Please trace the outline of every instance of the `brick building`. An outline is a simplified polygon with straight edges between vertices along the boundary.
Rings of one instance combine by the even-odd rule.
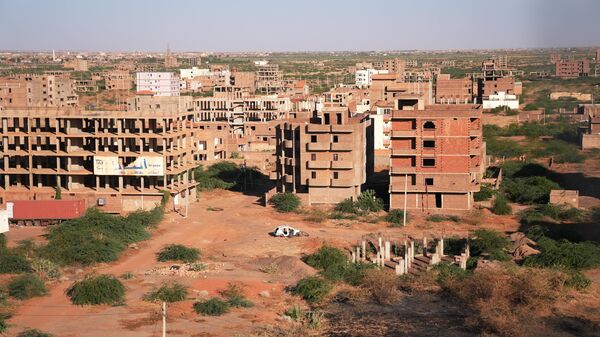
[[[105,86],[106,90],[130,90],[133,85],[133,78],[129,72],[120,70],[116,70],[114,71],[110,71],[103,74],[103,77],[105,81]]]
[[[441,105],[427,106],[419,111],[417,99],[402,98],[397,100],[392,115],[392,143],[390,173],[390,209],[402,209],[406,206],[407,210],[417,210],[438,212],[468,210],[473,206],[473,193],[479,190],[479,183],[484,171],[485,148],[482,137],[482,111],[480,105]]]
[[[402,74],[404,73],[406,67],[406,63],[404,60],[397,58],[393,59],[388,59],[378,62],[373,63],[373,67],[376,69],[387,70],[389,73]]]
[[[271,177],[276,180],[278,192],[291,192],[300,194],[307,198],[309,204],[327,204],[336,203],[348,198],[356,199],[361,192],[361,187],[372,170],[372,142],[367,133],[371,132],[370,121],[367,114],[350,117],[346,107],[328,107],[313,118],[281,123],[276,129],[276,139],[277,143],[276,156],[276,168]]]
[[[589,76],[590,72],[590,64],[589,60],[585,59],[581,60],[575,60],[564,60],[560,61],[555,64],[555,73],[557,77],[580,77]]]
[[[467,104],[473,102],[473,84],[472,80],[468,78],[458,79],[451,79],[450,74],[441,74],[437,76],[435,95],[435,102],[438,104]]]
[[[74,81],[70,77],[68,73],[58,73],[55,75],[20,75],[13,77],[0,78],[0,108],[6,109],[11,108],[36,107],[72,107],[78,105],[78,97],[75,91]]]

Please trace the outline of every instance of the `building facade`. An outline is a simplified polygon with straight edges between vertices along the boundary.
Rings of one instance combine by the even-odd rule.
[[[567,77],[565,78],[574,77],[580,77],[589,76],[590,72],[590,65],[589,60],[586,59],[582,60],[564,60],[556,62],[555,67],[555,72],[557,77]]]
[[[78,105],[79,99],[75,91],[75,83],[70,77],[68,73],[60,73],[55,75],[20,75],[13,77],[0,78],[0,108],[4,109],[11,108],[36,107],[74,107]]]
[[[146,92],[151,93],[156,96],[180,96],[180,80],[177,74],[169,72],[138,72],[136,75],[136,88],[138,92]]]
[[[485,147],[482,136],[482,111],[480,105],[443,105],[425,106],[424,110],[419,110],[415,99],[398,99],[392,115],[392,145],[390,165],[390,209],[420,210],[426,212],[461,211],[471,209],[473,202],[473,193],[479,191],[479,183],[484,171]]]
[[[468,78],[458,79],[451,79],[450,74],[441,74],[437,76],[435,95],[435,102],[438,104],[467,104],[473,102],[473,84],[472,80]]]
[[[370,69],[365,69],[363,70],[357,70],[355,73],[355,85],[360,88],[366,88],[370,86],[372,82],[372,79],[373,75],[382,74],[388,74],[389,72],[388,70]]]
[[[372,168],[372,144],[368,135],[371,131],[370,120],[367,115],[360,115],[356,117],[350,117],[347,108],[341,107],[327,107],[321,113],[303,121],[299,120],[281,123],[276,129],[276,169],[271,178],[276,180],[278,192],[291,192],[304,195],[308,198],[308,204],[328,204],[337,203],[348,198],[355,199],[361,194],[361,188]]]

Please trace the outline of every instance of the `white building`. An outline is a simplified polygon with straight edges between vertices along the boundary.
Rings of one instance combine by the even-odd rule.
[[[138,92],[152,92],[154,96],[180,96],[180,79],[177,74],[170,72],[138,72],[136,75],[136,88]]]
[[[254,65],[257,66],[265,66],[270,62],[266,60],[256,60],[258,61],[254,61]]]
[[[368,69],[365,69],[361,70],[357,70],[355,73],[355,85],[360,88],[364,88],[370,86],[372,83],[372,76],[376,74],[388,74],[389,72],[388,70]]]
[[[391,140],[390,138],[391,124],[391,118],[392,109],[383,107],[376,107],[375,113],[372,113],[368,116],[372,119],[373,130],[374,136],[373,134],[374,148],[376,150],[382,150],[389,149]]]
[[[519,109],[519,100],[517,96],[513,94],[506,94],[505,92],[500,91],[496,94],[493,94],[488,97],[483,99],[482,104],[483,102],[483,109],[493,109],[497,107],[505,106],[511,109],[515,110]]]
[[[198,76],[210,76],[214,74],[209,69],[194,67],[191,68],[185,69],[180,69],[180,76],[182,80],[189,79],[191,79]]]

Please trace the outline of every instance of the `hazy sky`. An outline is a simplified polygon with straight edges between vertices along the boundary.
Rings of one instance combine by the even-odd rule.
[[[161,51],[169,44],[173,51],[262,51],[447,49],[600,46],[600,0],[361,0],[229,0],[211,1],[169,0],[0,0],[0,50],[20,50]]]

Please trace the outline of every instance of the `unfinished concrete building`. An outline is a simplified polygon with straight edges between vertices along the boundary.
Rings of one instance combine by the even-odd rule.
[[[420,210],[426,212],[444,212],[470,210],[473,204],[473,193],[480,190],[479,182],[483,175],[484,167],[485,148],[482,137],[482,110],[480,105],[429,105],[420,110],[417,97],[405,97],[397,99],[392,114],[392,144],[390,168],[390,209]]]
[[[78,105],[78,96],[75,91],[74,81],[70,77],[68,73],[57,72],[56,74],[32,75],[22,75],[0,78],[0,108],[4,109],[11,108],[36,107],[73,107]]]
[[[351,118],[346,107],[327,107],[320,113],[316,113],[309,119],[284,122],[276,128],[277,147],[276,152],[276,169],[270,177],[276,181],[278,192],[295,192],[309,204],[329,204],[336,203],[348,198],[355,199],[360,195],[362,185],[366,180],[367,176],[372,170],[372,137],[367,134],[373,131],[370,127],[370,120],[367,114],[361,114]]]
[[[0,199],[4,202],[13,200],[53,199],[57,189],[61,189],[62,199],[85,199],[88,206],[95,205],[103,211],[117,213],[152,208],[161,200],[164,189],[172,194],[174,203],[178,204],[189,193],[195,195],[195,182],[186,180],[184,174],[195,167],[194,156],[195,142],[191,125],[194,113],[160,113],[128,111],[95,111],[91,114],[77,109],[31,109],[23,110],[13,109],[0,112],[0,133],[2,137],[2,156],[0,160]]]
[[[103,77],[105,81],[105,90],[130,90],[133,86],[133,78],[129,72],[130,71],[118,70],[110,71],[103,74]]]
[[[578,77],[584,77],[590,75],[590,64],[589,60],[585,59],[581,60],[569,59],[571,60],[562,60],[555,63],[555,73],[557,77],[569,78]]]
[[[389,71],[389,73],[402,74],[404,73],[406,67],[406,63],[404,60],[397,58],[393,58],[395,59],[388,59],[378,62],[373,63],[373,67],[377,69],[380,69]]]
[[[473,99],[473,84],[472,80],[468,78],[456,79],[451,79],[450,74],[441,74],[437,76],[435,94],[435,102],[438,104],[465,104],[472,103]]]
[[[283,72],[279,70],[279,66],[276,64],[268,64],[260,66],[256,72],[256,89],[258,93],[266,95],[276,94],[284,89]]]

